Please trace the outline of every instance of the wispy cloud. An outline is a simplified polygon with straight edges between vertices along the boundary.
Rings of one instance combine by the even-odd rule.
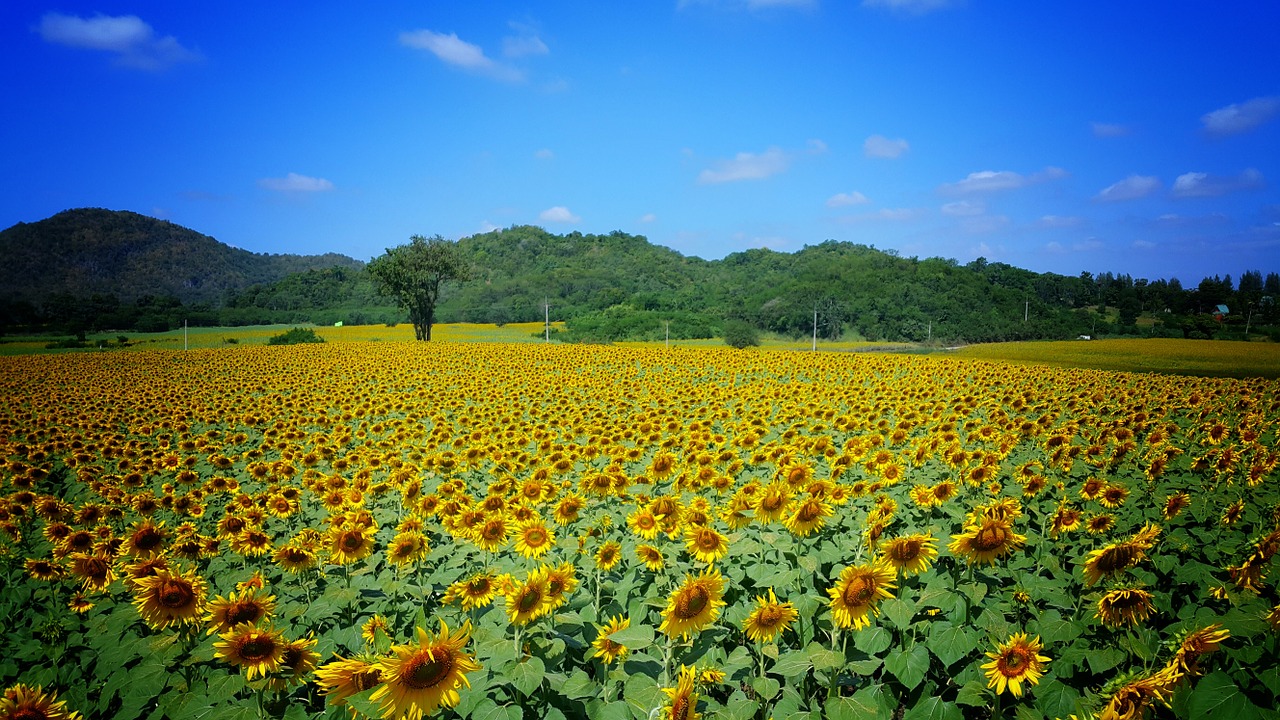
[[[572,213],[566,206],[555,206],[542,211],[539,215],[539,219],[544,222],[562,224],[576,224],[580,222],[582,218]]]
[[[1113,138],[1122,137],[1130,134],[1131,130],[1128,126],[1121,124],[1101,122],[1091,122],[1091,128],[1094,136],[1100,138]]]
[[[517,82],[524,79],[524,74],[516,68],[497,62],[485,55],[483,48],[463,40],[453,33],[445,34],[424,29],[401,33],[399,39],[401,44],[415,49],[426,50],[448,65],[509,82]]]
[[[549,54],[550,50],[539,36],[538,30],[533,24],[514,22],[507,23],[517,34],[503,38],[503,54],[507,57],[516,58]]]
[[[1205,132],[1215,136],[1223,136],[1239,134],[1251,131],[1268,122],[1280,113],[1280,96],[1257,97],[1239,104],[1232,104],[1205,114],[1201,119]]]
[[[882,135],[876,134],[867,138],[864,143],[864,153],[867,157],[893,159],[898,158],[909,150],[909,143],[904,139],[890,139]]]
[[[52,12],[43,16],[37,30],[46,42],[70,47],[108,52],[114,54],[116,64],[126,67],[155,71],[181,63],[201,59],[199,54],[183,46],[172,36],[157,36],[152,27],[137,16],[108,16],[100,14],[88,18]]]
[[[746,152],[738,153],[734,158],[716,162],[712,168],[704,169],[698,176],[697,181],[701,184],[714,184],[747,180],[760,180],[785,171],[790,163],[789,155],[779,148],[773,147],[759,154]]]
[[[1175,197],[1184,198],[1221,196],[1234,192],[1259,189],[1265,186],[1265,180],[1261,172],[1250,167],[1237,176],[1225,176],[1213,175],[1201,172],[1191,172],[1181,175],[1175,179],[1171,191]]]
[[[1081,217],[1071,216],[1045,215],[1036,221],[1035,225],[1040,228],[1051,229],[1067,228],[1079,226],[1083,221]]]
[[[546,148],[538,149],[534,154],[534,158],[541,160],[549,160],[554,159],[555,156],[553,151]]]
[[[864,7],[883,8],[895,11],[918,15],[922,15],[934,11],[945,8],[952,4],[952,0],[863,0],[862,4]]]
[[[870,200],[862,193],[857,191],[853,191],[848,193],[839,193],[827,199],[826,203],[827,207],[836,208],[856,205],[869,204]]]
[[[1133,200],[1148,196],[1160,189],[1161,185],[1160,181],[1154,176],[1143,176],[1134,174],[1103,189],[1093,198],[1097,201],[1109,202]]]
[[[265,189],[277,192],[294,193],[308,193],[328,191],[333,190],[335,186],[332,182],[326,179],[306,176],[291,172],[281,178],[263,178],[258,181],[258,185]]]
[[[968,217],[980,215],[984,213],[986,209],[985,204],[980,201],[974,201],[962,200],[944,204],[940,209],[941,213],[948,216],[957,217]]]
[[[1027,175],[1009,171],[983,171],[972,173],[960,181],[943,185],[938,189],[945,194],[958,195],[1002,191],[1022,188],[1028,186],[1062,178],[1068,174],[1064,169],[1048,166],[1045,170]]]
[[[655,222],[657,219],[657,215],[651,212],[643,215],[639,218],[639,222],[646,224]]]

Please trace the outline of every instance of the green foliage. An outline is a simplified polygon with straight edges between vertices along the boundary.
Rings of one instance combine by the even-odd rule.
[[[570,319],[566,323],[567,332],[561,338],[569,342],[609,342],[626,340],[643,341],[682,340],[714,337],[717,332],[715,319],[702,314],[684,311],[663,312],[654,310],[641,310],[630,304],[619,304],[601,311],[589,312]]]
[[[732,347],[740,349],[750,346],[756,346],[760,344],[759,335],[755,327],[744,321],[738,320],[729,320],[724,323],[723,331],[725,343]]]
[[[464,281],[471,277],[472,271],[467,259],[460,253],[457,244],[446,240],[438,235],[430,239],[415,234],[409,244],[387,249],[385,254],[371,261],[367,268],[382,294],[394,298],[397,303],[408,311],[418,340],[430,340],[431,328],[435,321],[435,309],[443,283],[450,281]]]
[[[295,327],[284,333],[269,338],[267,344],[270,345],[287,345],[317,343],[323,343],[326,341],[309,328],[305,328]]]

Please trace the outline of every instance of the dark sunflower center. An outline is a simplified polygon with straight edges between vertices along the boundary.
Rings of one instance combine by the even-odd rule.
[[[808,502],[802,506],[797,514],[797,519],[801,522],[811,522],[819,517],[819,507],[816,503]]]
[[[161,544],[163,537],[161,534],[153,529],[148,528],[141,530],[134,536],[133,541],[134,547],[140,550],[147,551],[153,550]]]
[[[1008,532],[1002,525],[994,523],[989,523],[982,528],[973,540],[973,544],[976,549],[983,551],[987,551],[997,549],[1005,545],[1008,536]]]
[[[843,594],[843,599],[846,605],[853,607],[858,607],[866,604],[875,596],[875,587],[874,583],[871,579],[864,577],[858,577],[850,581]]]
[[[707,551],[713,551],[719,549],[719,540],[712,532],[704,532],[699,533],[698,542],[700,549]]]
[[[546,533],[539,529],[533,529],[528,532],[525,537],[525,543],[532,547],[537,547],[546,543],[547,539]]]
[[[496,524],[488,524],[484,529],[483,534],[486,539],[491,541],[500,539],[502,537],[504,528],[500,525]]]
[[[771,512],[777,511],[778,509],[782,507],[783,501],[782,497],[772,494],[765,496],[762,500],[760,505],[762,509]]]
[[[164,581],[161,585],[159,593],[160,604],[168,608],[176,609],[187,606],[194,598],[194,593],[190,585],[183,581],[170,579]]]
[[[517,606],[521,612],[529,612],[538,606],[542,599],[542,594],[538,589],[530,587],[523,590],[518,600]]]
[[[1125,569],[1131,565],[1136,558],[1138,550],[1126,544],[1116,546],[1107,550],[1100,555],[1097,562],[1097,568],[1104,573],[1114,573]]]
[[[359,549],[363,543],[363,538],[361,534],[357,532],[348,532],[343,535],[341,539],[341,546],[345,552],[353,552]]]
[[[675,614],[682,619],[690,619],[698,616],[710,603],[710,596],[706,589],[700,586],[694,586],[684,593],[678,600]]]
[[[1014,677],[1022,675],[1030,663],[1025,651],[1020,648],[1015,648],[1005,653],[1000,659],[999,668],[1002,673],[1009,677]]]
[[[90,578],[99,579],[104,578],[107,574],[109,567],[105,561],[96,557],[92,557],[85,561],[83,566],[84,574]]]
[[[263,608],[255,602],[247,601],[235,603],[229,607],[226,613],[227,623],[232,626],[244,623],[256,623],[263,615]]]
[[[239,655],[243,658],[251,662],[259,662],[268,658],[272,655],[276,648],[276,644],[269,638],[255,636],[243,642],[240,647]]]
[[[768,605],[760,609],[757,618],[757,623],[761,628],[770,629],[778,625],[782,620],[783,616],[781,608],[775,605]]]
[[[375,669],[371,669],[353,674],[351,682],[358,692],[370,689],[377,685],[381,682],[381,675],[379,670]]]
[[[921,542],[917,539],[908,539],[893,545],[890,549],[890,557],[899,562],[910,562],[918,557],[921,551]]]
[[[452,657],[447,651],[442,653],[435,653],[433,658],[424,654],[420,654],[412,659],[401,673],[401,680],[411,688],[420,690],[433,687],[441,683],[449,676],[454,664]]]

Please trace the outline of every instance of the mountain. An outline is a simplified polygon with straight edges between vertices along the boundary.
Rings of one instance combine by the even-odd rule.
[[[276,282],[294,273],[337,267],[361,268],[364,264],[347,256],[332,253],[316,256],[259,254],[232,247],[180,225],[131,212],[89,208],[68,210],[41,221],[15,225],[0,232],[0,286],[8,299],[38,302],[56,295],[112,295],[128,303],[144,296],[172,296],[186,303],[219,304],[227,294],[255,285]]]

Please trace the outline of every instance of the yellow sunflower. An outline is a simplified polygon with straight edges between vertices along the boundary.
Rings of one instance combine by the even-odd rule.
[[[1193,677],[1199,675],[1198,659],[1202,656],[1216,651],[1221,647],[1221,643],[1230,637],[1230,632],[1217,623],[1202,628],[1194,630],[1182,635],[1174,659],[1169,663],[1186,676]]]
[[[252,681],[256,675],[264,677],[279,670],[287,643],[279,632],[270,628],[260,628],[255,625],[243,624],[219,635],[221,641],[215,643],[216,657],[221,658],[231,665],[244,668],[247,680]]]
[[[441,620],[439,634],[434,636],[422,628],[417,628],[417,643],[393,646],[391,650],[393,657],[382,658],[378,664],[383,684],[369,697],[373,701],[380,701],[384,717],[407,717],[416,719],[436,712],[440,707],[455,708],[461,699],[458,690],[461,686],[471,687],[465,674],[481,670],[481,665],[463,649],[469,640],[471,626],[468,621],[457,634],[451,634],[446,624]]]
[[[603,571],[610,571],[617,565],[621,558],[621,545],[615,541],[609,541],[602,544],[595,554],[595,562],[598,568]]]
[[[1099,600],[1095,617],[1101,620],[1104,625],[1111,627],[1118,627],[1126,625],[1136,626],[1154,612],[1153,595],[1145,590],[1137,588],[1123,588],[1109,591]]]
[[[338,706],[345,704],[346,698],[375,687],[382,682],[379,666],[376,660],[367,656],[346,659],[339,657],[319,668],[315,672],[316,680],[322,691],[333,705]]]
[[[767,596],[756,596],[757,605],[743,622],[743,630],[751,640],[762,643],[769,642],[788,629],[798,617],[798,612],[791,602],[779,603],[772,588],[770,588]]]
[[[659,523],[655,515],[647,508],[638,508],[627,516],[627,524],[631,531],[642,538],[648,540],[653,540],[660,531]]]
[[[593,643],[595,650],[592,657],[599,657],[606,666],[617,661],[628,653],[628,648],[610,638],[611,634],[630,627],[630,619],[615,615],[606,626],[597,626],[597,636]]]
[[[278,548],[275,552],[273,558],[276,564],[289,573],[296,574],[314,568],[318,562],[318,558],[315,552],[308,547],[290,542]]]
[[[398,532],[387,546],[386,553],[387,560],[391,565],[402,566],[418,561],[427,555],[429,551],[429,546],[425,535],[418,531],[409,530]]]
[[[379,632],[384,637],[390,637],[391,631],[389,620],[384,616],[380,614],[373,614],[361,627],[361,636],[369,646],[377,646]]]
[[[955,555],[964,556],[968,563],[992,564],[997,559],[1022,547],[1026,540],[1025,536],[1013,532],[1012,521],[1005,519],[987,518],[979,524],[968,525],[963,533],[952,536],[953,542],[947,547]]]
[[[273,690],[284,692],[290,685],[303,682],[306,677],[316,669],[320,656],[313,648],[318,643],[314,636],[292,641],[285,646],[277,676],[270,679],[269,684]]]
[[[765,524],[782,519],[786,512],[786,508],[794,492],[784,483],[775,481],[766,486],[756,498],[753,507],[756,519],[761,523]]]
[[[490,572],[486,572],[473,575],[470,579],[456,581],[448,587],[442,599],[447,604],[460,600],[463,610],[470,610],[489,606],[493,601],[499,590],[495,577]]]
[[[244,591],[235,591],[226,596],[219,596],[209,603],[209,612],[206,620],[209,624],[208,634],[223,633],[231,630],[240,625],[255,625],[272,617],[276,607],[274,595],[264,594],[260,598],[257,587]]]
[[[661,571],[665,566],[665,560],[661,551],[653,545],[645,544],[637,545],[635,550],[637,558],[643,562],[648,570],[655,572]]]
[[[1007,689],[1016,697],[1021,697],[1023,693],[1022,682],[1035,686],[1044,672],[1045,664],[1051,659],[1039,654],[1043,648],[1038,636],[1033,640],[1028,640],[1026,633],[1019,633],[1012,636],[1006,643],[999,645],[994,653],[985,653],[992,661],[981,666],[986,672],[989,688],[994,688],[997,694],[1003,694]]]
[[[499,514],[489,518],[480,526],[476,530],[473,536],[474,543],[487,552],[496,552],[505,545],[510,534],[510,527],[505,515]]]
[[[672,592],[666,607],[663,611],[663,620],[659,629],[670,637],[682,636],[686,638],[710,625],[718,618],[721,609],[725,604],[723,600],[724,580],[717,569],[710,567],[697,576],[686,575],[683,584]]]
[[[0,719],[7,720],[82,720],[79,712],[66,710],[66,701],[58,700],[55,692],[45,692],[41,686],[31,686],[19,683],[6,689],[0,699]]]
[[[725,536],[712,528],[704,526],[691,526],[686,531],[686,548],[689,554],[701,562],[711,564],[717,562],[727,554],[728,548],[728,542]]]
[[[514,582],[506,595],[506,609],[510,622],[517,625],[524,625],[545,614],[550,610],[545,573],[539,570],[531,573],[524,582]]]
[[[806,537],[824,526],[827,518],[833,514],[833,509],[830,504],[817,497],[810,497],[803,500],[797,500],[788,505],[787,511],[783,518],[784,525],[792,534],[801,537]]]
[[[347,565],[366,558],[373,552],[374,542],[367,529],[357,526],[352,526],[332,531],[330,535],[329,549],[332,562],[339,565]]]
[[[667,720],[699,720],[701,716],[696,709],[699,697],[694,691],[697,674],[696,668],[682,665],[678,673],[676,686],[672,688],[663,688],[663,692],[668,698],[668,703],[663,707],[661,717]]]
[[[875,560],[870,564],[845,567],[836,582],[828,591],[832,616],[837,627],[858,630],[870,625],[870,616],[879,614],[877,605],[881,600],[895,597],[888,591],[895,588],[896,572],[892,566],[882,560]]]
[[[193,624],[197,622],[203,610],[206,589],[204,579],[193,570],[186,572],[163,569],[150,576],[139,579],[134,586],[134,603],[145,622],[153,628],[162,629],[175,624]]]
[[[885,561],[905,576],[922,573],[928,569],[933,558],[937,557],[936,540],[929,534],[913,534],[904,537],[894,538],[884,542],[880,551]]]
[[[555,534],[539,520],[532,520],[518,525],[516,532],[515,549],[524,557],[533,559],[543,556],[555,543]]]
[[[566,562],[557,567],[543,567],[542,571],[545,579],[547,601],[550,606],[549,611],[560,607],[566,603],[578,585],[574,565]]]

